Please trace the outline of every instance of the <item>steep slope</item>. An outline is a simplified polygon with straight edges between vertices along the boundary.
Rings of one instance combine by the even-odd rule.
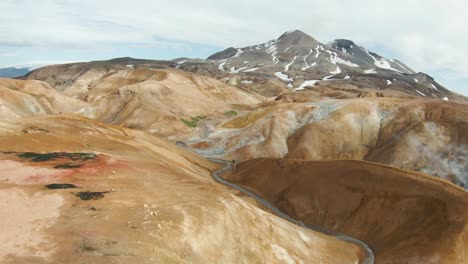
[[[152,69],[143,65],[147,61],[141,61],[139,70],[116,64],[104,71],[101,61],[95,65],[91,63],[52,66],[28,75],[28,79],[44,75],[42,79],[48,80],[57,85],[59,90],[63,90],[64,94],[82,99],[82,108],[66,112],[79,114],[109,123],[146,131],[172,140],[179,136],[191,134],[204,133],[204,128],[196,126],[202,119],[225,117],[226,113],[233,110],[233,105],[244,104],[256,104],[265,99],[262,97],[223,83],[216,79],[172,69]],[[134,61],[121,61],[117,60],[116,63],[129,63]],[[61,81],[70,78],[68,84]]]
[[[358,61],[360,66],[363,66],[376,71],[381,69],[394,71],[409,74],[415,74],[416,72],[400,61],[391,59],[388,59],[381,56],[380,55],[370,51],[365,48],[354,43],[353,41],[344,39],[336,39],[327,45],[337,50],[341,51],[345,54],[349,54]]]
[[[43,116],[39,117],[0,121],[0,138],[2,143],[0,157],[0,210],[2,227],[0,263],[97,263],[253,263],[258,262],[279,263],[316,263],[358,263],[364,254],[359,247],[297,226],[259,209],[249,201],[236,196],[233,191],[213,182],[209,171],[216,169],[216,165],[191,153],[143,132],[114,126],[75,116]],[[36,127],[36,133],[25,133],[32,127]]]
[[[233,75],[240,75],[245,83],[252,82],[247,86],[258,90],[258,79],[277,79],[290,89],[299,90],[327,83],[332,83],[336,85],[350,84],[362,88],[369,87],[375,89],[389,89],[402,91],[412,95],[439,99],[459,97],[437,83],[429,76],[425,82],[420,82],[424,74],[416,72],[398,60],[387,59],[360,46],[349,40],[340,39],[333,41],[327,45],[321,43],[299,30],[286,32],[277,39],[261,44],[237,49],[231,48],[213,55],[207,58],[217,65],[217,69],[229,78]],[[187,68],[189,64],[183,63],[182,69]]]
[[[93,82],[85,96],[85,100],[91,105],[81,111],[104,122],[142,130],[167,137],[191,132],[192,128],[197,126],[197,122],[206,118],[224,117],[224,113],[232,110],[232,104],[252,104],[259,103],[262,98],[239,89],[222,83],[214,79],[174,70],[127,70],[112,71]]]
[[[283,159],[255,159],[238,164],[234,172],[225,176],[228,180],[246,187],[255,192],[274,204],[281,210],[294,217],[311,225],[324,226],[328,229],[353,235],[369,244],[376,255],[376,263],[466,263],[468,259],[466,248],[468,244],[468,193],[446,181],[434,178],[428,175],[406,171],[371,163],[356,161],[329,161],[319,162]]]
[[[398,99],[370,97],[361,99],[330,100],[302,103],[285,103],[277,102],[257,106],[249,113],[223,122],[207,124],[210,132],[206,138],[187,142],[196,152],[214,154],[230,159],[243,160],[260,157],[284,157],[313,160],[322,160],[349,159],[374,161],[406,169],[420,171],[448,179],[461,186],[468,187],[467,171],[468,143],[468,105],[432,100]]]
[[[69,97],[56,90],[46,83],[38,81],[34,81],[30,80],[26,81],[0,78],[0,118],[17,117],[21,117],[34,115],[55,114],[75,112],[87,105],[87,103]]]

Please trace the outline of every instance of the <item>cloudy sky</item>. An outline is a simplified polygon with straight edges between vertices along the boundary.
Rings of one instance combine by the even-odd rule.
[[[179,57],[206,57],[212,53],[230,46],[240,47],[264,42],[278,37],[282,32],[299,28],[323,43],[338,38],[351,39],[361,45],[386,57],[398,58],[417,71],[429,73],[449,89],[468,95],[468,15],[468,2],[457,0],[352,0],[291,0],[287,1],[271,0],[260,1],[250,0],[225,1],[219,0],[131,0],[0,0],[0,67],[19,66],[34,66],[75,61],[85,61],[127,56],[152,59],[167,59]]]

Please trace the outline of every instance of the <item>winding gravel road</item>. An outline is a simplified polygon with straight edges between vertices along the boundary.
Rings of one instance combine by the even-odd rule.
[[[231,162],[219,159],[207,158],[212,161],[217,163],[221,163],[225,165],[222,169],[213,172],[212,177],[218,182],[232,188],[236,189],[253,198],[260,203],[269,209],[275,214],[280,217],[286,220],[302,227],[307,228],[319,232],[325,233],[345,242],[353,243],[363,248],[367,254],[366,258],[363,260],[362,264],[373,264],[375,257],[373,252],[367,244],[362,241],[352,237],[341,234],[335,233],[328,230],[326,231],[322,229],[317,227],[313,227],[302,222],[294,219],[282,212],[277,208],[271,204],[271,203],[250,191],[240,186],[224,180],[221,176],[223,173],[228,171],[232,169]]]

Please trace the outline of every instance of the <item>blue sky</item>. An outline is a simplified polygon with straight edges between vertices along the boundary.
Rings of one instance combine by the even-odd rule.
[[[325,43],[337,38],[347,38],[386,57],[400,59],[415,70],[425,72],[435,77],[437,81],[451,90],[468,95],[468,50],[465,46],[468,41],[468,16],[464,15],[468,7],[468,2],[453,0],[411,0],[356,0],[352,1],[338,0],[319,1],[315,0],[266,1],[244,0],[231,1],[209,0],[190,1],[186,0],[134,0],[130,1],[114,0],[1,0],[0,7],[2,14],[0,18],[0,67],[19,66],[37,66],[55,63],[109,59],[126,56],[150,59],[170,59],[180,57],[195,57],[202,58],[230,46],[239,47],[260,43],[276,38],[285,31],[299,29]]]
[[[147,44],[113,43],[107,43],[91,48],[77,48],[55,47],[54,48],[6,45],[0,45],[0,50],[3,50],[0,54],[0,67],[20,67],[24,66],[31,67],[38,67],[45,64],[51,64],[97,60],[104,60],[119,57],[129,57],[149,59],[172,59],[180,57],[185,57],[204,58],[224,48],[221,46],[184,42],[167,42],[171,45],[160,43]]]

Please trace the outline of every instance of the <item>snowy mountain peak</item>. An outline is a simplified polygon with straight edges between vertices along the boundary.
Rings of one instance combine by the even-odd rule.
[[[327,44],[323,44],[307,34],[299,30],[284,32],[279,38],[255,45],[237,48],[230,48],[214,54],[208,58],[213,65],[213,71],[220,75],[229,74],[245,75],[251,78],[252,76],[280,81],[289,89],[303,89],[308,86],[324,83],[344,83],[358,87],[374,87],[404,90],[417,96],[430,96],[436,98],[442,98],[447,94],[443,87],[421,75],[418,74],[399,60],[386,58],[359,45],[352,40],[344,39],[337,39]],[[182,68],[191,66],[183,64]]]

